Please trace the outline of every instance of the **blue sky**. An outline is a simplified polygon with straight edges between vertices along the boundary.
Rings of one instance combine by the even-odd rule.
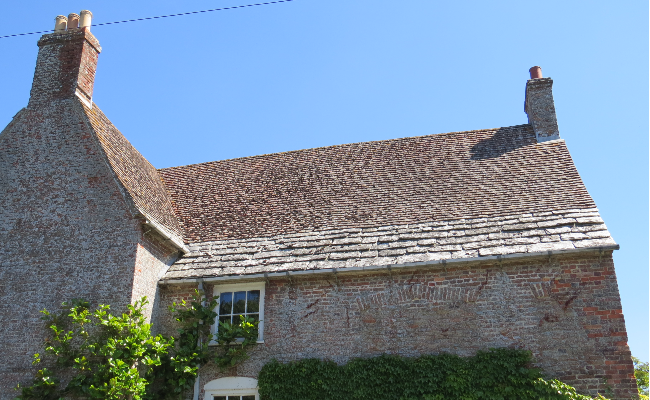
[[[638,357],[648,362],[648,147],[648,3],[644,1],[448,2],[425,0],[295,0],[288,3],[92,28],[103,48],[98,67],[94,99],[111,120],[148,160],[158,168],[337,144],[515,125],[527,122],[523,107],[525,84],[530,66],[541,65],[544,75],[554,78],[554,95],[561,137],[565,139],[580,173],[620,249],[614,255],[631,350]],[[73,0],[43,1],[2,2],[0,10],[5,16],[0,35],[53,29],[55,15],[91,9],[96,23],[253,3],[245,0],[125,1]],[[0,100],[0,125],[4,127],[27,102],[36,58],[38,35],[0,40],[0,73],[4,84]]]

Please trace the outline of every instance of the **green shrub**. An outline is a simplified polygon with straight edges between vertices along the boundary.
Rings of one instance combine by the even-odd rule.
[[[387,355],[371,358],[358,358],[340,366],[329,360],[308,359],[283,364],[274,360],[262,367],[258,382],[261,398],[265,400],[292,400],[296,399],[313,400],[529,400],[586,400],[592,397],[580,395],[571,387],[559,381],[543,379],[539,370],[530,367],[531,355],[528,351],[506,349],[494,349],[487,351],[478,352],[475,356],[464,358],[450,354],[428,355],[412,358]]]

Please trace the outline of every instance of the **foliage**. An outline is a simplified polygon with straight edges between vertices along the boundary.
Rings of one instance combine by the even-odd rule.
[[[189,303],[184,300],[179,304],[174,302],[169,309],[179,323],[178,334],[175,338],[175,346],[169,353],[162,357],[161,364],[154,367],[149,371],[148,378],[152,384],[147,387],[145,399],[165,399],[182,398],[182,394],[193,387],[200,365],[210,361],[211,352],[208,346],[212,337],[210,330],[216,318],[217,314],[214,310],[217,304],[217,298],[213,299],[209,302],[204,302],[201,291],[195,290],[192,299]]]
[[[231,324],[220,321],[216,342],[220,345],[217,349],[217,354],[214,360],[218,367],[222,369],[231,368],[240,362],[248,358],[247,352],[247,348],[256,344],[258,335],[258,327],[259,321],[255,321],[250,317],[246,317],[240,314],[240,324]]]
[[[16,388],[21,392],[17,400],[105,399],[110,400],[127,399],[131,400],[182,399],[184,392],[193,387],[200,365],[213,361],[221,368],[230,368],[247,358],[247,349],[256,343],[258,322],[243,317],[240,324],[219,323],[219,333],[216,337],[209,332],[216,319],[216,298],[208,302],[203,301],[202,293],[197,290],[189,303],[174,304],[169,308],[180,326],[176,336],[167,338],[161,335],[151,336],[151,325],[145,322],[143,308],[147,303],[146,297],[128,307],[128,311],[120,316],[111,314],[109,305],[101,305],[94,311],[90,312],[88,302],[78,299],[62,305],[64,309],[59,315],[42,310],[50,335],[46,340],[44,355],[36,354],[33,363],[48,365],[38,371],[30,386]],[[215,352],[207,346],[214,339],[219,345]]]
[[[361,400],[371,399],[376,400],[507,400],[511,399],[550,400],[584,400],[592,398],[577,394],[574,388],[556,380],[544,380],[539,370],[529,367],[531,356],[529,352],[509,349],[493,349],[489,351],[480,352],[473,357],[463,358],[451,354],[429,355],[412,358],[384,355],[375,358],[355,359],[341,367],[332,361],[308,359],[282,364],[274,360],[264,366],[259,375],[258,385],[261,398],[267,400],[287,400],[291,399],[318,400],[340,399]]]
[[[44,368],[39,370],[31,386],[20,388],[21,394],[18,398],[22,400],[33,399],[53,400],[64,398],[113,399],[142,399],[147,383],[143,371],[152,366],[160,364],[162,355],[166,354],[173,341],[160,335],[151,336],[151,324],[146,324],[142,309],[147,302],[145,298],[129,306],[127,312],[120,315],[110,314],[108,305],[101,305],[94,312],[89,311],[88,301],[76,300],[62,304],[67,310],[59,314],[52,314],[45,310],[41,311],[52,334],[46,341],[44,358],[48,359],[52,369]],[[36,354],[34,364],[41,364],[43,361],[40,354]],[[72,377],[65,383],[58,376],[67,376]]]
[[[649,393],[649,364],[646,362],[641,362],[637,357],[632,357],[634,364],[634,374],[636,379],[640,397],[643,400],[647,400]]]

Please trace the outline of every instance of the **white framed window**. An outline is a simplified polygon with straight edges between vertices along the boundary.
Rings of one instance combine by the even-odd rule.
[[[250,317],[259,322],[258,329],[258,343],[263,343],[263,338],[265,282],[253,282],[251,283],[231,284],[214,286],[214,296],[219,296],[216,311],[218,315],[216,322],[212,329],[212,334],[217,334],[218,330],[218,321],[233,323],[240,321],[240,315]]]
[[[259,400],[257,380],[253,378],[239,377],[228,377],[209,381],[204,387],[205,396],[203,400]]]

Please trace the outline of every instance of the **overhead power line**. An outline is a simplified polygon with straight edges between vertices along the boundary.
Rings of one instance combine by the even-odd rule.
[[[123,23],[133,22],[165,18],[183,16],[188,15],[235,9],[242,8],[266,5],[289,2],[293,1],[295,0],[277,0],[275,1],[243,5],[204,10],[187,12],[182,13],[158,16],[141,18],[118,21],[95,24],[91,26],[101,26],[118,24]],[[54,30],[46,30],[48,31],[43,31],[23,33],[0,36],[0,39],[14,37],[37,34],[51,33]]]

